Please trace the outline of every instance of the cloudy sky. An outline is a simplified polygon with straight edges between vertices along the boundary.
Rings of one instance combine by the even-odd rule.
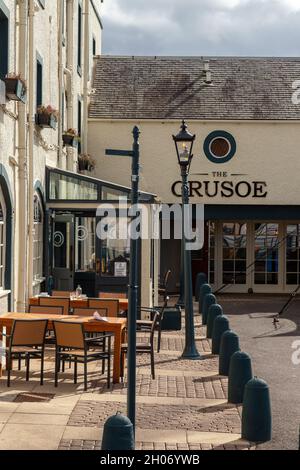
[[[102,7],[102,16],[104,25],[103,44],[103,53],[118,55],[240,55],[263,56],[300,56],[300,0],[104,0]]]

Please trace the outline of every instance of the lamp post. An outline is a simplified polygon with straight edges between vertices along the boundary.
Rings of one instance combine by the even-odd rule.
[[[184,295],[185,317],[185,347],[182,356],[185,359],[199,359],[200,357],[196,347],[195,340],[194,320],[193,301],[192,276],[191,263],[191,254],[186,245],[186,236],[184,228],[186,223],[185,212],[185,208],[189,203],[189,194],[188,177],[192,159],[193,157],[192,152],[194,143],[196,136],[188,131],[185,121],[183,119],[180,131],[177,135],[173,135],[173,139],[175,144],[178,161],[181,170],[182,184],[182,240],[182,250],[184,274]]]
[[[138,291],[139,287],[138,282],[138,253],[139,241],[133,233],[130,233],[130,267],[128,293],[128,344],[127,361],[128,365],[127,378],[127,415],[133,425],[135,431],[136,401],[136,327],[138,303]],[[133,130],[133,145],[132,150],[118,150],[106,149],[106,155],[115,156],[127,156],[132,158],[131,181],[131,205],[137,205],[139,201],[139,158],[140,154],[139,145],[139,140],[140,130],[136,125]],[[133,230],[133,224],[131,224],[131,230]],[[132,215],[132,218],[136,217]]]

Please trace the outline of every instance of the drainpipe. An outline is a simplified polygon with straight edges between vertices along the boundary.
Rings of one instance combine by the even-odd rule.
[[[64,76],[63,53],[63,12],[64,4],[61,0],[57,0],[58,24],[58,68],[59,90],[59,111],[58,134],[58,167],[63,169],[63,144],[62,140],[63,128],[63,97],[62,97],[64,85]]]
[[[18,273],[16,297],[16,310],[22,312],[26,310],[26,276],[27,262],[26,257],[27,223],[27,219],[26,215],[27,211],[26,203],[27,199],[26,194],[27,166],[26,144],[27,124],[27,118],[26,105],[19,101],[18,106],[18,115],[19,117],[18,126],[18,189],[17,216],[18,234],[15,239],[17,244],[15,247],[15,253],[17,253],[17,261],[16,272]],[[27,38],[28,0],[20,0],[19,5],[19,42],[18,46],[19,52],[19,72],[21,76],[28,84],[26,62]]]
[[[90,69],[89,71],[90,45],[90,29],[89,20],[90,22],[89,14],[90,4],[90,0],[85,0],[84,19],[84,64],[83,87],[83,121],[82,144],[82,153],[87,153],[88,149],[88,91],[89,75]]]
[[[34,208],[33,204],[34,192],[33,188],[34,180],[33,170],[34,144],[35,114],[35,102],[34,85],[35,81],[34,72],[34,50],[35,44],[34,29],[35,4],[34,0],[29,0],[29,55],[28,53],[29,61],[29,91],[28,95],[29,109],[29,138],[28,161],[28,252],[27,275],[28,283],[27,296],[31,297],[33,293],[33,246],[34,224]]]
[[[74,115],[73,111],[74,105],[74,56],[74,13],[74,0],[67,0],[67,66],[64,71],[68,78],[68,85],[67,94],[68,98],[67,103],[67,128],[74,128]],[[66,166],[68,170],[73,171],[75,166],[75,152],[73,148],[67,147],[67,162]]]

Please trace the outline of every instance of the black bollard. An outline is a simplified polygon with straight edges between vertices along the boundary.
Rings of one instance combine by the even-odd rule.
[[[272,430],[272,423],[271,408],[269,388],[267,384],[264,380],[255,377],[246,384],[244,395],[242,415],[242,438],[252,442],[265,442],[271,440]]]
[[[134,450],[135,448],[133,426],[129,418],[125,416],[118,412],[117,414],[108,418],[104,425],[102,443],[101,450]]]
[[[200,295],[200,290],[202,285],[206,283],[207,283],[207,276],[206,274],[201,272],[197,274],[195,286],[195,300],[198,301],[199,301]]]
[[[218,316],[223,315],[223,311],[222,307],[218,304],[213,304],[209,307],[208,311],[207,324],[207,338],[212,338],[213,329],[214,323],[215,320]]]
[[[222,334],[220,347],[219,366],[219,375],[229,376],[229,369],[230,361],[232,356],[235,352],[240,350],[239,345],[239,338],[237,334],[231,330],[229,330]]]
[[[224,332],[230,329],[229,322],[228,318],[226,316],[222,315],[217,317],[214,322],[212,337],[212,354],[219,354],[220,350],[221,338]]]
[[[203,284],[200,289],[199,302],[199,313],[202,313],[203,311],[203,304],[204,298],[206,294],[212,293],[212,289],[210,285],[208,284]]]
[[[243,402],[244,390],[247,383],[253,378],[251,360],[250,356],[246,352],[236,351],[232,356],[230,362],[229,370],[228,393],[228,402],[231,403],[238,404]]]
[[[206,325],[207,323],[208,311],[211,305],[216,304],[216,297],[212,294],[206,294],[204,298],[203,304],[202,317],[202,325]]]

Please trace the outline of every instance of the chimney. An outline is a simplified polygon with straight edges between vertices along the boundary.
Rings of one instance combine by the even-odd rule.
[[[205,80],[204,80],[207,85],[211,85],[212,83],[212,73],[210,69],[210,62],[209,60],[205,60],[204,62],[204,66]]]

